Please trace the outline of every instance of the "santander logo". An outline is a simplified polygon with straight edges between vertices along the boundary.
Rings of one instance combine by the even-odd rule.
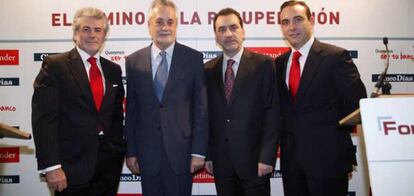
[[[19,63],[19,50],[0,50],[0,65],[18,65]]]

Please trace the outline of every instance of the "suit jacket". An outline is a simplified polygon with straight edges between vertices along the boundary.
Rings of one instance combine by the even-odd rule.
[[[81,58],[76,48],[68,52],[56,55],[48,56],[44,60],[40,71],[34,82],[34,92],[32,100],[32,125],[39,171],[61,163],[69,184],[79,184],[87,182],[91,179],[94,173],[97,157],[98,143],[97,126],[104,132],[106,142],[110,145],[115,153],[123,153],[123,119],[122,104],[124,96],[124,90],[121,77],[121,71],[120,66],[100,57],[100,61],[105,81],[105,92],[100,112],[96,110],[89,83],[88,77]]]
[[[137,157],[142,175],[156,175],[162,164],[167,164],[161,162],[161,157],[162,151],[165,151],[172,169],[178,174],[189,173],[190,171],[191,154],[205,155],[207,146],[208,135],[207,131],[208,125],[207,100],[205,81],[203,70],[203,58],[201,53],[195,50],[175,42],[169,75],[161,103],[157,98],[154,91],[153,80],[151,66],[151,46],[146,47],[128,56],[126,60],[127,84],[127,106],[125,132],[127,143],[127,157],[133,156]]]
[[[357,69],[350,56],[347,50],[328,44],[322,43],[315,39],[308,56],[302,74],[295,103],[293,100],[286,84],[286,69],[290,52],[285,53],[275,60],[277,75],[277,81],[280,90],[281,104],[282,129],[281,146],[281,166],[282,172],[287,169],[293,160],[300,162],[306,173],[316,177],[331,177],[344,174],[352,171],[352,165],[356,163],[355,152],[350,135],[352,127],[339,127],[338,121],[359,107],[359,99],[366,97],[366,91]]]
[[[279,118],[277,103],[278,94],[275,88],[273,62],[269,57],[251,52],[245,49],[241,58],[229,104],[227,102],[225,97],[222,66],[223,56],[213,59],[205,64],[205,71],[207,80],[208,92],[210,123],[209,157],[213,162],[214,172],[215,176],[223,175],[226,171],[226,163],[231,162],[234,169],[239,176],[244,179],[249,179],[257,177],[258,161],[270,165],[274,165],[276,160]]]

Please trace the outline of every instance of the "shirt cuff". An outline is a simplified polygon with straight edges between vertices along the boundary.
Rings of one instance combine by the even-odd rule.
[[[190,154],[194,157],[203,158],[207,158],[205,156],[197,154]]]
[[[42,170],[37,171],[42,174],[44,174],[51,171],[61,168],[61,165],[59,164],[57,165],[53,165],[55,166],[48,167]]]

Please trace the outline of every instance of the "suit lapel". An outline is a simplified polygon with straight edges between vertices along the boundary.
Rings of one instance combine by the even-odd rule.
[[[237,97],[240,97],[238,95],[240,92],[244,82],[246,81],[251,71],[252,65],[253,63],[250,59],[252,55],[250,52],[245,49],[244,48],[243,54],[241,57],[240,62],[236,76],[235,83],[234,81],[234,85],[230,99],[230,101],[229,105],[231,106],[234,101]]]
[[[101,67],[103,72],[103,76],[105,79],[105,91],[104,96],[102,101],[101,110],[102,112],[102,108],[103,108],[111,102],[110,98],[112,97],[111,95],[113,91],[112,82],[112,78],[110,67],[107,61],[101,57],[100,60]]]
[[[68,68],[71,72],[76,81],[76,82],[82,93],[85,97],[88,104],[89,105],[96,110],[92,95],[88,77],[83,63],[81,58],[79,54],[76,49],[77,48],[73,48],[69,53],[70,62],[67,64]]]
[[[285,55],[280,58],[282,58],[281,61],[282,61],[281,63],[282,67],[280,72],[280,76],[278,76],[282,79],[280,79],[282,84],[282,88],[281,90],[287,91],[289,95],[291,94],[290,93],[288,87],[286,83],[287,64],[288,63],[289,55],[291,52],[292,51],[288,51]],[[290,98],[293,98],[291,97],[291,95]],[[293,99],[291,99],[289,99],[291,100]]]
[[[224,104],[227,105],[227,101],[225,97],[224,87],[223,72],[223,56],[221,56],[215,63],[214,67],[213,68],[213,74],[215,85],[216,86],[220,96],[221,97]]]
[[[179,73],[183,73],[182,69],[183,69],[185,62],[185,54],[182,54],[182,50],[180,44],[176,42],[174,46],[170,68],[166,85],[164,90],[164,94],[162,100],[163,103],[165,101],[172,92],[170,92],[173,88],[175,84],[177,81],[177,77]]]
[[[319,41],[315,39],[315,40],[309,52],[302,74],[298,91],[297,96],[297,103],[300,103],[306,93],[306,91],[309,87],[311,84],[313,79],[314,79],[320,64],[323,59],[323,58],[320,54],[321,50],[320,48]]]
[[[135,63],[139,66],[139,70],[143,70],[143,79],[138,81],[145,83],[141,86],[147,87],[151,87],[147,90],[153,92],[147,95],[152,96],[152,99],[158,102],[159,102],[157,97],[155,93],[154,86],[153,75],[152,71],[151,52],[151,45],[142,50],[142,51],[140,55],[142,55],[142,58],[138,58],[140,59],[140,62]]]

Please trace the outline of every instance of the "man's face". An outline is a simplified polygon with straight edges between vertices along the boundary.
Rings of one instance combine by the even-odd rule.
[[[149,32],[155,45],[159,48],[163,50],[170,46],[176,39],[177,21],[175,11],[172,7],[166,6],[158,6],[153,9],[153,14],[148,23]]]
[[[216,21],[215,26],[216,24],[215,35],[216,41],[220,46],[225,54],[231,57],[238,53],[243,46],[243,42],[245,34],[245,30],[242,28],[236,15],[232,14],[228,15],[219,16]]]
[[[104,28],[104,20],[98,20],[94,18],[90,17],[84,17],[80,19],[80,27],[74,33],[74,38],[76,46],[77,46],[88,53],[88,54],[92,56],[99,52],[104,43],[105,38],[106,34]]]
[[[304,7],[300,5],[294,5],[286,7],[281,11],[280,16],[281,26],[282,32],[284,36],[292,47],[298,50],[310,39],[313,33],[314,20],[312,16],[309,20],[306,15],[306,11]]]

